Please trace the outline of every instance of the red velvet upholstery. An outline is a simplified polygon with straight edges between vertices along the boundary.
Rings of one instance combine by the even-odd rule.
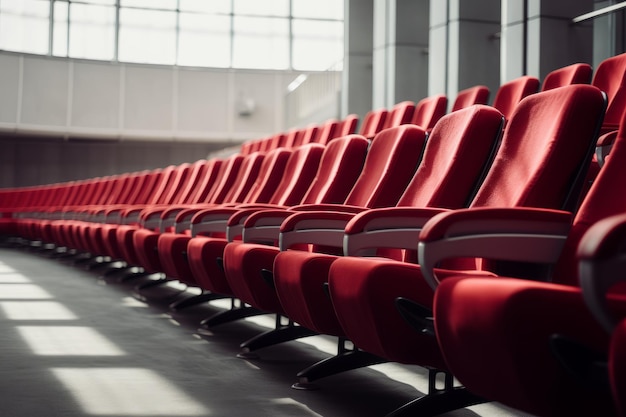
[[[606,131],[613,130],[617,130],[626,106],[626,54],[622,54],[603,60],[596,70],[591,84],[595,86],[607,94],[608,102],[603,130]]]
[[[479,85],[459,91],[455,100],[452,107],[451,111],[454,111],[468,107],[475,104],[487,104],[489,99],[490,91],[486,86]]]
[[[157,252],[157,244],[160,234],[173,230],[160,230],[154,227],[145,227],[145,225],[151,218],[162,219],[175,216],[182,211],[186,209],[190,209],[192,205],[197,205],[202,202],[201,201],[186,201],[179,205],[172,205],[163,208],[149,209],[144,209],[139,216],[144,220],[144,228],[137,229],[133,234],[132,238],[135,252],[140,266],[149,271],[163,271],[161,263],[163,256]],[[225,197],[223,201],[234,203],[242,202],[249,192],[258,176],[266,154],[256,152],[246,156],[228,193]],[[280,153],[276,149],[273,153]],[[170,260],[166,258],[165,261]]]
[[[626,197],[614,191],[626,182],[626,145],[622,128],[609,157],[577,213],[550,278],[551,284],[501,277],[497,279],[478,278],[466,279],[459,277],[443,280],[437,289],[435,300],[435,320],[438,337],[447,362],[453,373],[471,390],[488,398],[540,415],[614,415],[607,393],[580,382],[562,367],[550,347],[549,341],[552,335],[559,334],[599,352],[608,352],[608,337],[586,307],[578,285],[579,279],[576,251],[586,247],[580,240],[584,236],[587,245],[599,240],[588,235],[592,226],[600,226],[600,220],[626,211]],[[626,315],[626,298],[621,294],[624,299],[618,306]],[[507,389],[497,382],[507,380]]]
[[[351,134],[357,134],[357,127],[359,120],[358,115],[354,114],[350,114],[341,121],[340,125],[337,129],[336,133],[336,137],[340,137],[345,136]]]
[[[532,95],[522,100],[510,120],[493,164],[468,211],[481,207],[533,207],[560,208],[567,199],[573,178],[581,174],[580,168],[589,158],[604,108],[604,101],[599,90],[590,86],[572,86]],[[339,259],[332,264],[329,274],[329,288],[334,307],[342,327],[349,339],[362,349],[391,360],[427,366],[441,366],[441,357],[435,341],[431,335],[415,332],[399,314],[395,304],[396,297],[407,297],[428,308],[432,305],[433,291],[423,280],[419,265],[380,259],[367,259],[348,256]],[[369,230],[355,230],[358,223],[358,217],[346,228],[348,240]],[[437,211],[423,209],[414,211],[414,216],[432,217]],[[392,230],[384,243],[392,246],[394,242]],[[395,221],[395,227],[400,228],[400,221]]]
[[[316,136],[310,141],[317,143],[325,145],[331,140],[338,137],[338,132],[341,127],[341,123],[334,119],[329,119],[323,124],[318,128]]]
[[[431,131],[439,119],[445,115],[447,111],[447,97],[444,95],[435,95],[433,96],[427,97],[421,100],[416,104],[415,109],[411,123],[416,125],[424,129],[429,132]]]
[[[622,116],[626,109],[626,53],[624,53],[607,59],[601,62],[597,68],[592,80],[592,84],[604,92],[607,96],[608,104],[601,132],[602,135],[617,130]],[[587,192],[589,187],[596,177],[600,168],[598,157],[594,155],[588,171],[586,182],[587,186],[583,191],[583,194]],[[606,154],[611,142],[597,145],[603,147]]]
[[[497,91],[492,105],[502,113],[508,121],[518,103],[525,97],[538,91],[540,82],[536,77],[526,76],[522,76],[501,85]]]
[[[297,149],[291,157],[280,182],[275,188],[275,192],[269,202],[269,206],[291,206],[301,202],[317,175],[324,151],[324,147],[320,145],[312,146]],[[169,271],[178,274],[178,279],[183,279],[181,272],[192,272],[191,280],[203,289],[218,293],[218,289],[223,289],[228,287],[223,271],[217,270],[211,272],[216,264],[216,259],[223,256],[224,248],[229,241],[222,234],[226,231],[226,221],[219,225],[222,235],[208,237],[197,236],[189,240],[187,247],[187,254],[190,271]],[[246,207],[242,205],[233,207],[217,212],[210,210],[206,212],[201,212],[191,221],[197,224],[202,222],[201,216],[220,214],[227,220],[233,214]],[[341,146],[341,142],[334,145],[336,140],[327,145],[334,150]],[[161,251],[162,243],[160,239],[159,244],[159,251]],[[350,176],[349,172],[345,178],[349,181]],[[363,145],[362,138],[356,139]]]
[[[358,135],[352,135],[334,140],[330,143],[323,154],[316,174],[304,196],[298,203],[315,204],[336,204],[345,200],[363,167],[368,144],[366,139]],[[189,263],[194,276],[203,288],[219,294],[232,295],[233,291],[227,281],[223,271],[215,271],[216,258],[224,256],[224,249],[227,245],[228,241],[224,239],[206,238],[197,237],[190,241],[187,250],[189,258]],[[283,197],[278,190],[276,196],[280,206],[289,206],[294,204]],[[280,204],[281,200],[289,204]],[[207,245],[212,246],[210,251]],[[224,265],[228,264],[225,258]]]
[[[385,122],[382,129],[399,126],[405,124],[410,123],[413,117],[414,112],[415,108],[415,103],[408,101],[404,101],[394,105],[390,111],[385,119]]]
[[[419,160],[425,137],[424,130],[411,126],[387,129],[375,137],[360,176],[345,202],[346,206],[363,207],[378,207],[395,203],[412,175]],[[224,251],[224,264],[228,281],[234,295],[246,302],[264,311],[282,313],[282,307],[275,291],[261,279],[260,270],[265,269],[271,271],[274,260],[279,251],[277,247],[252,243],[240,244],[230,243]],[[328,203],[340,203],[327,199],[304,201],[305,204]],[[333,211],[333,206],[327,208]],[[314,188],[310,192],[316,192]],[[337,210],[342,209],[338,205]]]
[[[593,71],[591,65],[584,63],[578,63],[556,69],[547,74],[541,87],[541,91],[546,91],[551,89],[573,84],[589,84],[591,80]]]
[[[185,254],[187,243],[191,237],[189,227],[180,227],[184,224],[191,225],[191,218],[203,210],[219,207],[224,204],[229,205],[244,203],[265,203],[269,202],[282,178],[293,151],[285,148],[277,148],[266,155],[262,160],[258,158],[251,161],[240,169],[230,188],[229,193],[221,200],[215,200],[210,204],[199,205],[181,210],[175,214],[179,231],[175,233],[152,234],[149,250],[155,254],[161,262],[156,267],[172,279],[180,279],[190,284],[195,283],[189,269]],[[141,238],[137,238],[137,245],[142,245]],[[148,232],[141,232],[147,236]]]
[[[364,117],[357,133],[367,138],[373,138],[377,133],[381,131],[385,123],[385,121],[388,115],[388,110],[384,108],[372,110],[367,113]]]
[[[436,124],[426,145],[423,158],[411,182],[406,188],[397,205],[401,207],[435,207],[456,208],[465,206],[469,203],[480,181],[481,176],[488,165],[503,125],[503,117],[497,110],[486,106],[472,106],[445,116]],[[324,290],[323,285],[328,279],[329,268],[338,257],[319,253],[315,254],[296,251],[287,251],[277,254],[274,266],[276,290],[287,315],[300,324],[321,333],[336,335],[342,335],[343,331],[338,323],[328,297]],[[469,154],[471,148],[471,157],[462,157]]]
[[[106,239],[115,239],[114,242],[104,240],[105,245],[118,251],[122,254],[122,259],[131,265],[140,265],[141,261],[138,257],[133,242],[133,235],[139,228],[138,224],[139,214],[146,206],[133,209],[136,213],[137,220],[129,223],[127,219],[125,223],[112,226],[113,230],[109,231],[102,236]],[[222,201],[232,188],[236,179],[244,157],[239,155],[234,155],[227,159],[226,163],[222,164],[214,185],[215,189],[206,197],[214,201]],[[160,203],[160,197],[161,192],[158,190],[152,202]],[[168,181],[167,176],[162,181]],[[148,207],[154,206],[154,204],[149,204]],[[129,213],[127,209],[125,213]]]

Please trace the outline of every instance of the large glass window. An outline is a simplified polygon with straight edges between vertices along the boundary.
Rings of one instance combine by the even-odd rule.
[[[123,7],[133,7],[147,9],[158,9],[177,10],[177,0],[120,0],[120,5]]]
[[[313,1],[309,0],[292,0],[292,16],[299,18],[312,18],[325,19],[344,20],[344,1],[328,0],[317,0]]]
[[[231,7],[232,1],[230,0],[179,0],[179,10],[182,12],[198,12],[210,14],[230,14],[232,6]]]
[[[49,21],[50,5],[48,1],[44,0],[2,0],[0,3],[0,48],[8,50],[39,54],[47,54],[49,47]]]
[[[179,17],[179,31],[177,64],[181,65],[217,67],[229,67],[231,62],[231,16],[219,15],[209,15],[194,13],[180,13]]]
[[[118,57],[120,61],[130,62],[160,64],[176,64],[176,13],[172,11],[152,10],[128,8],[120,8],[119,38],[119,50]]]
[[[343,0],[63,0],[0,0],[0,49],[23,52],[80,58],[156,64],[232,68],[242,68],[316,70],[337,69],[343,53]]]
[[[68,56],[69,11],[69,3],[57,1],[54,4],[53,36],[52,51],[52,55],[64,56]]]
[[[233,14],[238,15],[273,16],[288,17],[289,15],[289,0],[234,0],[234,7]]]
[[[293,19],[293,33],[292,68],[299,70],[325,70],[331,68],[337,69],[343,57],[343,26],[342,22],[332,21]]]
[[[69,17],[69,57],[108,60],[114,59],[115,31],[116,10],[114,6],[95,5],[89,4],[71,3]]]
[[[289,69],[289,21],[285,19],[275,18],[245,17],[235,16],[234,23],[233,50],[233,66],[240,68],[287,69]]]

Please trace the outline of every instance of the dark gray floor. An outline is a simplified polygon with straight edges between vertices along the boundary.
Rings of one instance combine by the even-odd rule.
[[[383,416],[418,396],[427,388],[426,371],[418,367],[385,364],[347,372],[320,380],[316,391],[299,391],[291,388],[297,372],[332,353],[334,339],[317,336],[261,350],[259,359],[247,360],[236,358],[239,343],[259,333],[272,324],[272,318],[262,317],[254,321],[241,321],[216,327],[212,334],[200,336],[196,331],[199,320],[224,307],[215,304],[196,307],[181,315],[170,316],[164,301],[140,302],[133,298],[130,286],[105,281],[94,271],[23,248],[2,247],[0,253],[0,416],[190,416]],[[450,416],[519,416],[523,415],[494,404],[484,404],[446,414]]]

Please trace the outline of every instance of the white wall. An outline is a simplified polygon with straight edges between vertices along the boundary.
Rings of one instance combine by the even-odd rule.
[[[278,71],[211,69],[101,62],[0,52],[0,90],[0,133],[59,136],[64,138],[220,142],[236,143],[284,130],[284,99],[287,86],[298,74]],[[246,117],[239,116],[237,109],[241,99],[252,99],[256,105],[254,113]]]

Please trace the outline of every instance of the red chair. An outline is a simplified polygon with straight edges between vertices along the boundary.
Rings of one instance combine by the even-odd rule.
[[[306,144],[316,142],[316,138],[318,134],[320,129],[317,124],[310,124],[304,128],[298,130],[298,134],[293,143],[291,147],[297,147]]]
[[[323,145],[327,145],[329,141],[339,136],[338,135],[338,131],[341,127],[341,123],[334,119],[329,119],[324,123],[320,126],[315,137],[313,138],[312,142],[319,143]]]
[[[161,262],[162,257],[157,250],[157,242],[162,233],[172,232],[176,217],[185,210],[188,218],[192,211],[196,212],[216,205],[228,203],[232,204],[244,202],[259,177],[266,155],[262,153],[254,153],[246,156],[228,193],[222,201],[202,204],[198,201],[185,201],[180,204],[171,205],[167,207],[144,209],[140,215],[140,227],[133,234],[132,239],[136,256],[139,263],[135,266],[140,266],[148,271],[159,272],[164,271]],[[270,161],[278,159],[286,162],[287,156],[282,150],[274,150],[267,155]],[[284,163],[270,165],[280,169],[284,168]],[[277,170],[273,177],[278,181],[279,175]],[[266,170],[265,175],[269,175]]]
[[[626,207],[622,206],[622,213],[599,221],[586,232],[578,248],[580,283],[584,299],[590,311],[610,336],[608,352],[603,351],[593,352],[582,358],[578,357],[575,364],[572,360],[564,361],[569,369],[594,369],[595,363],[589,360],[597,360],[601,366],[607,365],[607,375],[602,371],[597,373],[607,378],[601,382],[608,383],[614,400],[617,416],[626,416],[626,338],[626,323],[625,316],[626,294],[623,275],[624,269],[624,245],[626,234]],[[577,349],[587,353],[588,337],[576,339],[572,345]],[[581,375],[578,371],[577,376],[584,379],[588,375]],[[622,127],[618,141],[622,141]],[[606,363],[601,360],[606,358]],[[598,180],[602,178],[602,172]],[[616,182],[616,186],[622,185]]]
[[[427,97],[421,100],[416,104],[414,114],[411,123],[421,127],[427,131],[430,132],[441,117],[445,115],[447,111],[447,97],[444,95],[436,95]]]
[[[372,110],[367,113],[364,117],[357,133],[369,139],[373,138],[376,134],[382,130],[389,112],[384,108],[379,108],[381,109]]]
[[[588,84],[590,83],[593,71],[591,65],[584,63],[578,63],[556,69],[547,74],[541,87],[541,91],[546,91],[551,89],[573,84]]]
[[[626,53],[624,53],[607,59],[600,63],[595,72],[591,84],[597,87],[607,95],[608,104],[601,132],[601,136],[598,141],[596,154],[592,160],[586,180],[587,186],[583,193],[587,192],[588,188],[593,182],[598,173],[602,161],[605,155],[609,153],[612,145],[613,132],[617,131],[619,127],[619,123],[623,114],[626,110]]]
[[[337,129],[336,133],[336,137],[340,137],[345,136],[351,134],[357,134],[357,127],[359,120],[358,115],[354,114],[350,114],[341,121],[340,125]]]
[[[175,303],[171,306],[175,311],[200,302],[233,295],[222,272],[215,261],[222,258],[224,247],[228,242],[239,238],[241,231],[239,221],[243,223],[248,216],[261,210],[274,212],[287,210],[289,206],[279,205],[281,199],[286,202],[293,202],[292,192],[280,187],[273,186],[276,191],[275,204],[246,204],[211,212],[215,230],[228,233],[228,240],[217,236],[207,237],[199,236],[193,239],[176,238],[176,243],[171,245],[166,241],[175,239],[171,236],[162,236],[159,240],[159,252],[168,258],[164,265],[164,272],[170,276],[177,277],[188,283],[193,279],[206,291],[201,296]],[[361,170],[369,142],[364,137],[356,135],[350,135],[332,141],[324,151],[315,177],[301,202],[311,203],[336,203],[344,200]],[[179,254],[188,253],[189,262]],[[289,183],[288,179],[293,175],[286,175],[285,185]],[[196,223],[197,227],[202,227],[202,223]]]
[[[133,241],[133,235],[140,227],[140,217],[142,210],[149,209],[153,209],[157,207],[168,208],[168,204],[161,204],[161,198],[162,190],[157,190],[155,196],[151,204],[134,207],[110,210],[107,214],[107,223],[112,223],[104,237],[104,243],[110,250],[117,251],[123,256],[121,257],[127,264],[135,266],[141,264],[135,251]],[[222,201],[232,188],[244,158],[242,155],[233,155],[222,164],[212,191],[207,197],[210,201]],[[167,189],[167,183],[159,188]]]
[[[382,129],[399,126],[405,124],[411,123],[415,109],[415,104],[411,101],[404,101],[394,105],[390,111],[385,119],[385,122]]]
[[[538,91],[540,82],[536,77],[528,76],[522,76],[501,85],[497,91],[492,105],[502,113],[507,120],[511,117],[518,103],[524,98]]]
[[[383,130],[373,139],[361,172],[342,204],[338,204],[341,200],[328,201],[315,198],[304,202],[303,209],[313,208],[323,210],[359,211],[366,207],[381,207],[395,204],[413,176],[419,162],[426,137],[426,133],[421,129],[411,125],[404,125],[394,128]],[[244,303],[250,301],[243,293],[246,287],[232,288],[223,271],[217,269],[214,257],[198,255],[199,259],[209,259],[203,263],[203,268],[213,268],[207,271],[203,269],[194,271],[196,278],[202,275],[201,282],[203,287],[213,292],[234,295],[236,290],[238,295],[242,295]],[[204,327],[209,327],[253,314],[262,314],[272,311],[272,308],[281,308],[275,293],[271,287],[267,299],[273,305],[270,309],[263,305],[258,308],[249,308],[245,306],[212,317],[203,322]],[[272,246],[263,245],[263,249],[267,248],[270,253],[268,257],[262,256],[264,261],[269,259],[269,266],[259,266],[270,269],[273,258],[278,251],[276,239],[278,235],[277,226],[291,213],[283,210],[279,212],[259,213],[256,216],[267,214],[268,218],[274,221]],[[220,246],[218,256],[224,255],[224,268],[239,268],[248,262],[228,262],[224,246]],[[239,244],[230,243],[226,245],[231,249]],[[187,250],[191,255],[192,247],[191,242]],[[255,221],[255,214],[247,220]],[[249,266],[256,268],[260,265],[257,263]],[[220,281],[214,280],[219,276]]]
[[[316,174],[325,147],[319,144],[308,144],[294,150],[284,168],[277,172],[278,176],[277,180],[260,182],[258,186],[271,191],[271,198],[260,200],[249,199],[238,205],[225,205],[214,207],[199,211],[191,218],[189,234],[163,234],[157,239],[155,252],[162,261],[161,271],[166,274],[166,279],[175,279],[193,286],[201,286],[197,276],[193,273],[196,251],[206,251],[207,247],[225,246],[227,242],[225,237],[226,231],[226,222],[231,215],[246,207],[264,207],[278,205],[292,205],[301,201]],[[192,301],[176,304],[173,308],[181,308],[189,304],[201,301],[204,297]],[[218,250],[218,255],[212,256],[211,261],[222,254]]]
[[[341,336],[341,331],[324,288],[328,267],[338,256],[318,252],[298,251],[279,252],[279,248],[253,243],[255,239],[249,239],[247,243],[227,246],[224,255],[224,263],[229,283],[236,296],[257,309],[286,316],[300,325],[297,329],[287,326],[257,337],[241,345],[245,353],[280,342],[311,334],[310,331]],[[464,207],[470,200],[491,160],[503,125],[503,117],[497,110],[486,106],[473,106],[443,117],[435,126],[426,144],[423,157],[416,172],[398,202],[398,206]],[[293,216],[284,215],[286,222],[303,217],[322,226],[326,224],[336,231],[334,240],[342,240],[345,223],[358,211],[366,211],[365,207],[355,211],[351,206],[338,206],[321,213],[320,208],[314,207]],[[273,286],[268,285],[262,278],[262,270],[275,273]],[[258,223],[265,226],[268,217],[260,213]],[[254,225],[252,220],[245,230],[254,233]],[[472,148],[472,157],[464,157],[468,150]],[[424,131],[415,127],[415,132]]]
[[[441,215],[424,228],[420,237],[422,273],[433,280],[432,267],[439,259],[456,256],[482,256],[521,262],[553,265],[549,274],[526,271],[526,277],[535,281],[510,278],[521,272],[520,268],[509,269],[509,274],[500,273],[496,280],[491,273],[468,277],[460,273],[442,280],[436,291],[434,305],[435,326],[439,342],[449,369],[469,390],[492,400],[539,415],[615,415],[608,390],[597,384],[591,364],[597,357],[580,353],[591,352],[608,353],[608,335],[596,321],[585,306],[579,283],[591,269],[582,270],[579,278],[576,250],[584,259],[584,248],[593,243],[605,253],[618,247],[615,238],[600,246],[601,240],[590,234],[592,230],[607,224],[605,219],[626,210],[626,197],[614,191],[626,181],[624,132],[622,128],[611,154],[572,221],[569,213],[528,209],[508,210],[498,209]],[[454,228],[459,221],[464,224],[465,232],[457,234],[455,248],[449,246],[443,236],[448,228]],[[626,303],[611,304],[625,313]],[[625,299],[622,292],[611,296]]]
[[[489,99],[490,91],[486,86],[479,85],[459,91],[455,100],[452,107],[451,111],[454,111],[468,107],[475,104],[487,104]]]
[[[576,85],[534,94],[521,101],[509,122],[497,156],[469,209],[461,210],[470,214],[480,207],[535,207],[571,209],[578,205],[578,196],[605,107],[604,97],[598,89],[592,86]],[[412,300],[409,304],[429,313],[432,308],[433,292],[422,275],[420,266],[409,262],[345,256],[336,260],[330,267],[328,283],[333,306],[340,324],[347,337],[358,348],[388,360],[419,365],[446,372],[447,367],[432,332],[416,332],[398,312],[397,298]],[[421,209],[387,209],[358,216],[345,228],[344,247],[347,255],[357,255],[367,248],[387,247],[416,248],[419,231],[428,219],[445,210]],[[446,264],[447,268],[476,269],[475,261]],[[453,388],[451,377],[443,390],[453,398],[459,395],[459,389]],[[414,407],[428,407],[430,399],[416,401]],[[398,220],[399,213],[403,213],[404,219]],[[405,222],[413,218],[413,225]],[[469,403],[476,399],[470,396]]]

